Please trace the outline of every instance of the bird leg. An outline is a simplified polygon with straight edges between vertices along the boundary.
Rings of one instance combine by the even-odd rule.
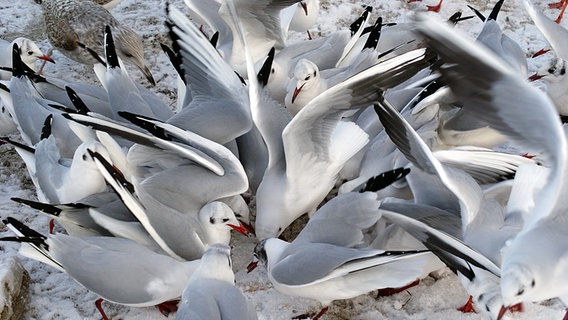
[[[420,280],[417,280],[405,286],[397,288],[387,288],[379,289],[377,293],[377,298],[381,297],[395,295],[393,294],[399,293],[419,284]]]
[[[549,52],[551,50],[549,49],[543,49],[545,48],[541,49],[532,55],[532,58],[534,58]]]
[[[37,72],[38,75],[42,75],[43,71],[43,67],[44,69],[46,62],[47,64],[47,60],[43,60],[40,66],[40,67]],[[53,54],[53,50],[51,47],[46,53],[46,54],[49,58]]]
[[[561,21],[564,13],[568,4],[568,0],[562,0],[562,4],[561,11],[559,14],[559,15],[555,21],[558,24],[560,24]]]
[[[474,313],[476,312],[473,306],[473,302],[472,297],[470,294],[469,298],[465,304],[461,307],[457,308],[457,310],[462,312],[465,313]]]
[[[162,314],[167,317],[170,313],[175,312],[178,310],[178,305],[180,301],[181,300],[178,299],[174,300],[166,301],[155,306],[160,312]]]
[[[100,298],[96,300],[95,305],[101,315],[103,320],[109,320],[109,319],[104,311],[102,307],[102,302],[105,300],[102,298]]]
[[[427,5],[427,11],[439,12],[440,11],[443,0],[440,0],[438,4],[434,6]]]
[[[567,1],[566,0],[562,0],[557,2],[551,3],[550,4],[549,2],[548,7],[552,9],[554,8],[558,8],[558,9],[562,8],[563,4]]]
[[[327,306],[323,308],[312,318],[312,320],[316,320],[318,319],[324,314],[328,311],[329,307]],[[307,313],[306,313],[293,318],[291,319],[296,320],[300,320],[307,319],[311,317],[311,314]]]
[[[54,220],[53,218],[49,220],[49,234],[53,234],[54,232],[55,222],[54,224]]]

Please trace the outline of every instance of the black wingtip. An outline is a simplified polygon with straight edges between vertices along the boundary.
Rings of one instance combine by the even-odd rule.
[[[366,183],[364,188],[359,192],[366,192],[368,191],[375,192],[380,190],[403,178],[411,172],[410,168],[398,168],[396,169],[390,170],[382,173],[376,176],[370,178]]]
[[[356,19],[349,27],[352,36],[355,34],[366,20],[369,14],[372,12],[373,8],[372,6],[367,6],[364,11],[359,18]]]
[[[10,93],[10,89],[4,84],[1,81],[0,83],[0,90],[2,90],[6,92]]]
[[[50,137],[52,133],[52,126],[53,114],[51,114],[47,116],[43,124],[42,130],[41,131],[40,140],[42,140],[46,139]]]
[[[12,75],[15,77],[22,78],[25,74],[24,68],[24,64],[21,58],[19,46],[15,43],[14,43],[12,47]]]
[[[93,58],[97,60],[97,62],[101,64],[106,67],[107,65],[107,64],[102,57],[98,55],[95,51],[84,44],[80,42],[77,42],[78,46],[86,50]]]
[[[91,111],[90,110],[84,102],[78,95],[75,90],[68,86],[65,86],[66,91],[68,96],[76,109],[78,113],[85,114],[86,114]]]
[[[368,48],[375,49],[380,39],[382,27],[383,26],[382,21],[383,21],[382,17],[378,17],[364,45],[363,50]]]
[[[504,0],[499,0],[495,5],[492,10],[488,18],[489,19],[497,21],[496,20],[498,15],[504,2]]]
[[[218,43],[219,37],[219,33],[218,31],[214,33],[210,40],[211,45],[215,48],[216,48]]]
[[[261,86],[266,86],[268,82],[271,72],[275,53],[275,49],[276,48],[272,47],[268,54],[268,55],[263,65],[258,73],[257,77],[258,81],[263,85]]]
[[[21,198],[16,197],[12,197],[11,200],[18,203],[23,204],[29,207],[54,216],[59,216],[62,210],[53,205],[46,203],[39,202]]]
[[[102,164],[105,169],[113,178],[117,182],[131,193],[134,193],[135,191],[133,184],[126,180],[123,174],[114,166],[109,163],[100,153],[87,149],[87,151],[92,158],[98,160]]]
[[[5,225],[10,225],[15,229],[22,233],[25,237],[32,239],[37,239],[42,241],[47,239],[47,237],[32,229],[27,226],[18,220],[14,218],[10,217],[6,217],[8,218],[2,220]]]
[[[35,154],[35,150],[34,148],[23,144],[12,140],[7,137],[0,137],[0,141],[10,144],[17,148],[19,148],[33,154],[34,152]]]
[[[159,127],[149,121],[159,121],[159,120],[137,114],[124,111],[119,111],[118,115],[123,118],[135,125],[146,130],[151,134],[158,138],[170,141],[176,140],[176,138],[167,133],[164,129]]]
[[[176,53],[173,49],[162,43],[160,43],[161,48],[168,57],[174,68],[184,83],[184,84],[188,85],[187,84],[185,77],[185,72],[181,66],[182,62],[179,53]]]
[[[108,65],[108,67],[113,68],[119,68],[119,63],[117,54],[110,26],[106,24],[105,28],[104,39],[104,44],[106,61]]]
[[[479,18],[484,22],[487,18],[479,11],[473,7],[469,5],[466,6],[473,11],[476,15]]]

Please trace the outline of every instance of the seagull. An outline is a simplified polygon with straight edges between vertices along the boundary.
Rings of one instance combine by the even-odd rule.
[[[510,138],[516,147],[532,154],[538,154],[544,166],[550,169],[550,174],[540,177],[546,181],[545,185],[535,198],[534,210],[524,213],[525,227],[529,226],[550,213],[560,192],[565,169],[566,157],[566,139],[553,104],[545,94],[529,84],[496,55],[486,48],[470,41],[465,36],[457,37],[458,31],[452,31],[434,19],[418,15],[419,32],[428,38],[429,46],[435,48],[445,62],[457,64],[441,66],[440,71],[455,95],[459,97],[468,111]],[[489,92],[481,95],[480,92]]]
[[[565,98],[568,93],[566,88],[567,80],[566,73],[568,61],[568,45],[563,41],[568,35],[568,31],[564,28],[547,17],[529,0],[523,0],[522,2],[527,12],[533,21],[536,27],[538,28],[552,48],[557,57],[552,59],[550,63],[546,65],[534,75],[528,79],[534,80],[543,79],[547,85],[546,90],[549,96],[554,102],[560,116],[568,116],[568,105]]]
[[[251,54],[254,62],[261,60],[273,46],[277,48],[286,47],[287,30],[283,28],[280,18],[280,10],[296,4],[301,0],[262,0],[258,1],[244,0],[239,0],[236,4],[238,8],[238,14],[243,20],[243,28],[249,37]],[[237,29],[230,16],[227,1],[207,0],[184,0],[190,11],[192,17],[208,26],[214,31],[219,31],[219,41],[217,48],[224,59],[240,74],[246,74],[246,66],[243,48],[240,42]]]
[[[134,168],[130,183],[100,155],[93,153],[105,178],[141,223],[146,230],[165,252],[177,259],[199,259],[209,244],[220,242],[228,243],[231,228],[246,233],[234,215],[233,209],[223,202],[225,198],[238,195],[248,189],[247,179],[242,167],[234,155],[227,149],[209,140],[166,123],[133,114],[121,113],[126,119],[151,131],[155,136],[137,131],[109,119],[69,113],[68,118],[101,131],[107,131],[138,143],[129,148],[127,159]]]
[[[13,45],[17,44],[20,56],[23,63],[33,70],[35,69],[35,63],[38,59],[55,63],[52,58],[42,52],[40,48],[30,39],[19,37],[10,42],[0,39],[0,66],[12,68],[12,63]],[[0,70],[0,80],[8,80],[13,76],[9,71]]]
[[[318,18],[320,7],[320,0],[304,0],[288,8],[282,10],[281,15],[291,16],[291,18],[288,26],[288,30],[298,31],[303,32],[307,32],[308,37],[309,41],[313,39],[308,29],[313,26],[316,22]]]
[[[44,213],[61,225],[69,235],[76,236],[111,236],[112,234],[92,218],[89,213],[89,209],[96,208],[97,211],[101,211],[110,216],[122,219],[124,221],[134,221],[129,211],[122,203],[115,192],[106,192],[89,196],[73,203],[59,204],[53,204],[15,197],[10,199],[16,202],[23,204]],[[54,224],[50,223],[50,234],[53,234]]]
[[[248,102],[248,93],[241,81],[230,66],[218,55],[214,48],[199,29],[182,13],[174,7],[169,7],[170,33],[175,37],[182,62],[181,66],[190,99],[184,99],[181,110],[167,120],[169,124],[191,131],[203,137],[224,145],[249,131],[253,127]]]
[[[250,302],[244,295],[241,290],[235,287],[235,276],[232,269],[231,250],[229,246],[224,244],[214,244],[205,251],[196,270],[191,275],[183,292],[179,306],[176,315],[176,319],[182,320],[195,319],[204,319],[219,320],[224,319],[247,320],[253,320],[257,319],[257,314],[253,306]]]
[[[404,286],[424,277],[431,272],[442,268],[443,264],[430,252],[425,250],[387,251],[361,247],[363,239],[363,230],[374,225],[382,217],[378,210],[380,203],[375,193],[371,192],[342,194],[329,201],[316,212],[293,242],[289,243],[277,238],[266,238],[255,247],[254,256],[267,267],[269,279],[277,291],[285,294],[318,300],[324,308],[314,319],[319,318],[333,300],[351,298],[379,288],[396,288]],[[345,215],[347,209],[351,214]]]
[[[139,69],[152,85],[156,84],[145,62],[142,39],[134,30],[120,24],[108,10],[90,0],[33,0],[37,3],[41,4],[48,38],[51,45],[73,60],[89,66],[94,65],[97,61],[85,50],[79,45],[82,44],[96,51],[99,55],[103,56],[103,33],[106,25],[110,26],[116,38],[118,55],[126,62],[135,66]]]
[[[120,119],[116,112],[123,111],[128,111],[163,120],[170,118],[173,114],[172,110],[164,103],[160,99],[156,98],[155,94],[142,86],[136,84],[126,71],[120,57],[120,46],[117,41],[121,38],[115,36],[117,40],[113,40],[113,34],[112,29],[108,24],[104,28],[104,34],[103,43],[104,45],[105,63],[96,63],[94,66],[94,71],[108,94],[108,99],[114,119]]]
[[[357,41],[363,33],[370,17],[372,7],[368,6],[357,19],[353,22],[349,28],[338,30],[330,34],[330,35],[307,41],[303,41],[289,45],[279,50],[275,55],[270,76],[266,85],[273,98],[282,103],[287,92],[287,85],[293,74],[295,66],[300,59],[307,59],[315,63],[322,70],[333,68],[349,54],[354,48]]]
[[[76,281],[109,302],[136,307],[154,306],[180,297],[190,276],[200,265],[200,260],[188,261],[175,259],[163,254],[156,253],[132,240],[113,237],[77,237],[58,233],[46,237],[32,230],[16,219],[9,217],[2,221],[16,234],[16,239],[10,238],[1,239],[22,242],[19,252],[24,256],[40,261],[66,273]]]
[[[343,165],[368,142],[368,135],[354,123],[339,121],[345,111],[366,106],[374,100],[379,99],[382,91],[403,81],[429,64],[429,56],[425,50],[416,50],[372,67],[329,89],[312,101],[280,131],[281,127],[262,119],[274,117],[267,113],[278,107],[272,103],[272,107],[260,106],[260,101],[266,104],[266,95],[255,77],[249,77],[249,84],[252,118],[268,146],[269,158],[268,166],[256,194],[257,213],[255,225],[257,238],[261,240],[266,238],[280,235],[288,225],[304,213],[313,213],[319,204],[333,187]],[[229,8],[237,26],[245,48],[248,73],[255,74],[253,62],[246,51],[248,46],[232,2],[229,2]]]
[[[491,12],[487,18],[474,8],[469,6],[484,22],[483,27],[476,40],[481,42],[500,57],[513,68],[519,72],[522,76],[526,77],[528,68],[526,56],[519,44],[505,34],[503,32],[497,21],[498,14],[503,4],[504,0],[499,0],[494,6]]]

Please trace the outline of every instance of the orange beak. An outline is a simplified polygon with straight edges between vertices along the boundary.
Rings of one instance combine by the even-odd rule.
[[[251,234],[247,228],[241,224],[242,225],[237,226],[230,224],[228,224],[228,226],[239,233],[243,234],[244,236],[249,237],[251,236]]]
[[[302,84],[299,88],[297,86],[294,90],[294,91],[291,102],[294,103],[295,100],[305,84],[306,83]]]
[[[50,57],[46,55],[44,55],[39,57],[38,58],[38,59],[46,61],[53,63],[55,63],[55,61]]]

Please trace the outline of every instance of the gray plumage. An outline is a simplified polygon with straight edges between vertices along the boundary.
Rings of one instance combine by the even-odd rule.
[[[103,38],[105,25],[109,25],[116,39],[117,54],[126,62],[134,65],[139,68],[149,81],[154,84],[154,80],[144,61],[144,50],[141,37],[133,30],[120,24],[105,8],[89,0],[34,0],[42,6],[47,35],[51,44],[69,58],[87,65],[92,65],[97,62],[85,49],[80,47],[79,42],[94,50],[103,57]]]

